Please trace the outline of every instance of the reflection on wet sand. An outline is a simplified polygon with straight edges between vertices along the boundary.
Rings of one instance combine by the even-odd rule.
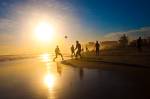
[[[57,74],[56,76],[55,71],[54,73],[52,69],[54,68],[51,68],[53,65],[51,61],[52,58],[51,58],[49,54],[45,54],[41,56],[43,62],[45,62],[46,68],[46,75],[44,77],[43,81],[45,85],[46,85],[48,89],[48,95],[49,93],[48,98],[49,99],[56,99],[56,97],[54,88],[57,81],[56,82],[57,78]]]
[[[54,86],[56,78],[55,77],[53,74],[48,73],[44,78],[44,83],[46,84],[49,89],[50,89]]]
[[[79,68],[79,76],[80,80],[83,80],[84,76],[84,69],[83,68]]]
[[[60,98],[57,97],[61,97],[61,99],[70,99],[74,98],[75,99],[81,99],[77,96],[83,96],[83,98],[88,99],[93,99],[91,98],[97,99],[106,97],[108,98],[115,97],[116,95],[115,91],[120,92],[120,91],[117,90],[123,89],[126,91],[121,91],[121,96],[126,96],[126,94],[130,95],[129,94],[134,91],[138,93],[139,92],[133,89],[138,88],[136,87],[141,86],[145,87],[143,82],[140,82],[139,79],[141,79],[141,75],[142,75],[142,79],[146,80],[144,82],[148,81],[149,82],[145,77],[143,72],[137,72],[134,74],[131,72],[125,72],[111,71],[93,70],[89,70],[81,67],[77,68],[68,67],[64,66],[58,62],[54,63],[53,61],[52,63],[52,57],[48,54],[44,54],[42,59],[45,65],[46,73],[44,77],[43,78],[44,84],[47,86],[48,90],[48,99],[60,99]],[[140,92],[139,96],[146,96],[148,95],[144,93],[146,92]],[[88,92],[92,93],[91,95],[84,95],[84,93],[88,93]],[[109,94],[108,96],[104,96],[102,95],[106,93],[110,93]],[[59,88],[61,84],[61,88],[58,89],[58,86]],[[70,95],[70,98],[66,98],[66,96],[69,97]],[[121,86],[118,87],[119,83]],[[78,76],[78,78],[75,77]],[[93,94],[95,95],[93,96],[92,94]],[[136,95],[134,98],[136,97],[137,99]],[[133,84],[134,86],[131,85]],[[120,96],[118,96],[119,97],[120,99]],[[84,86],[83,84],[84,82]],[[113,86],[113,90],[112,88]]]
[[[150,97],[149,93],[150,85],[149,86],[150,80],[148,79],[150,74],[149,70],[145,69],[133,68],[129,68],[133,70],[131,71],[127,71],[126,66],[124,71],[115,71],[99,69],[90,69],[79,67],[73,67],[61,64],[62,63],[56,62],[52,62],[52,56],[49,54],[45,54],[40,56],[40,58],[21,60],[3,63],[0,63],[1,68],[0,69],[0,99],[22,99],[22,97],[25,99],[82,99],[102,99],[100,98],[107,99],[122,99],[122,97],[126,98],[127,99],[146,99]]]
[[[43,62],[45,62],[46,69],[46,73],[47,73],[44,77],[44,84],[47,86],[48,90],[48,99],[81,99],[77,96],[83,96],[83,98],[88,99],[92,99],[92,98],[96,99],[105,98],[103,97],[110,99],[108,98],[114,97],[116,96],[120,98],[121,97],[126,96],[127,93],[130,96],[131,91],[132,92],[138,93],[140,92],[141,94],[142,95],[138,94],[140,96],[136,96],[134,93],[134,98],[137,98],[141,96],[148,96],[148,94],[140,90],[134,90],[140,86],[144,87],[146,90],[147,83],[145,86],[145,82],[149,81],[145,76],[145,72],[142,71],[133,73],[134,72],[125,72],[113,71],[93,70],[87,69],[80,67],[81,68],[76,68],[68,67],[64,66],[58,62],[55,63],[51,61],[51,56],[47,54],[48,55],[44,54],[46,55],[43,55]],[[117,96],[116,91],[122,95],[118,96]],[[111,94],[111,95],[104,96],[105,93]],[[61,83],[61,89],[58,89],[58,87]],[[86,94],[84,93],[92,93],[90,94]],[[141,79],[143,79],[142,81],[141,83]],[[122,90],[123,88],[123,91],[119,91]],[[137,69],[135,68],[134,68],[135,70]],[[147,76],[149,73],[148,71],[148,73]],[[122,86],[117,86],[120,85]],[[90,91],[93,90],[95,91]],[[57,98],[60,97],[62,98]]]
[[[45,75],[44,79],[44,83],[48,88],[48,99],[56,99],[55,91],[54,88],[56,81],[56,76],[52,75],[54,74],[48,73],[49,74]]]
[[[56,65],[57,63],[57,71],[60,76],[62,75],[62,68],[61,64],[57,62]]]

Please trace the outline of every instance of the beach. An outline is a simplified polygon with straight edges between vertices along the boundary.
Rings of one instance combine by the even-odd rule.
[[[150,69],[150,53],[149,48],[146,48],[142,51],[144,52],[139,52],[134,48],[127,48],[123,49],[114,49],[102,50],[100,51],[100,55],[98,56],[95,55],[95,52],[91,51],[92,52],[86,52],[82,53],[82,58],[74,58],[63,61],[62,63],[65,64],[71,65],[75,67],[90,68],[90,69],[94,68],[101,69],[109,69],[113,68],[115,70],[119,70],[119,68],[124,68],[122,69],[131,68],[143,68]]]
[[[95,99],[101,99],[99,98],[106,99],[110,98],[113,99],[121,99],[119,98],[128,99],[137,99],[146,98],[150,97],[149,92],[150,84],[149,86],[150,81],[149,76],[150,75],[149,68],[140,68],[129,66],[123,66],[112,64],[98,62],[88,62],[80,60],[70,60],[68,59],[62,62],[69,61],[75,63],[79,63],[74,65],[70,64],[66,64],[62,63],[59,59],[55,62],[52,61],[52,56],[49,54],[45,54],[37,57],[15,60],[0,62],[0,80],[1,78],[0,87],[0,98],[3,99],[20,99],[18,98],[25,99],[79,99],[83,98],[88,99],[94,98]]]
[[[150,15],[150,0],[75,0],[0,0],[0,99],[150,99],[150,19],[149,21]]]

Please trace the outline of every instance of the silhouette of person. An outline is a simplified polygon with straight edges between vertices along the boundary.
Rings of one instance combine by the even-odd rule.
[[[71,57],[75,56],[75,52],[74,45],[72,45],[71,48]]]
[[[137,47],[139,52],[142,52],[142,38],[140,36],[137,40]]]
[[[89,52],[89,50],[87,46],[86,47],[86,52]]]
[[[81,59],[81,45],[78,40],[77,42],[76,40],[76,46],[75,51],[77,48],[76,55],[75,55],[77,59],[78,55],[79,55]]]
[[[96,51],[96,56],[99,56],[100,52],[100,45],[97,40],[95,45]]]
[[[60,51],[58,44],[55,49],[55,56],[53,60],[54,62],[55,60],[58,56],[59,54],[61,56],[62,60],[64,60],[63,56],[60,52]]]

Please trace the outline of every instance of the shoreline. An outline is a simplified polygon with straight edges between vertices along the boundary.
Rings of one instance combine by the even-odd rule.
[[[149,56],[147,57],[144,56],[144,58],[148,58],[144,60],[148,63],[141,64],[139,61],[140,61],[142,57],[138,57],[138,58],[134,56],[133,57],[127,56],[123,57],[125,56],[120,56],[124,58],[119,59],[121,58],[117,56],[118,57],[112,56],[101,56],[99,57],[84,57],[81,59],[70,59],[62,61],[60,62],[65,65],[69,65],[73,67],[83,68],[94,69],[109,69],[109,68],[113,70],[119,70],[116,68],[130,68],[145,69],[150,69],[150,62],[147,62],[147,61],[149,58]]]

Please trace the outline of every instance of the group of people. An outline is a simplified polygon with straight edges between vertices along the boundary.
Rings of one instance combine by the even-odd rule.
[[[82,55],[81,57],[81,45],[79,41],[76,41],[76,47],[75,49],[73,44],[71,47],[71,54],[72,58],[74,56],[77,58],[79,55],[81,59]],[[62,53],[61,54],[58,44],[57,47],[55,49],[55,56],[53,60],[54,62],[55,60],[58,56],[59,54],[61,57],[63,61],[64,59]],[[76,51],[76,52],[75,53],[75,51]]]
[[[76,46],[75,48],[73,44],[70,49],[71,51],[71,57],[76,57],[77,59],[78,55],[81,59],[82,55],[81,54],[82,50],[81,45],[79,41],[76,41]],[[63,61],[64,59],[62,53],[61,54],[58,44],[55,49],[55,56],[53,60],[54,62],[55,60],[58,56],[59,54],[61,57]],[[100,45],[97,40],[95,45],[96,51],[96,56],[99,56],[100,52]]]
[[[78,56],[80,56],[80,58],[83,57],[81,56],[81,51],[83,50],[81,49],[81,44],[79,43],[79,41],[76,41],[76,48],[74,48],[74,45],[71,46],[71,57],[75,56],[77,58]],[[77,50],[77,51],[76,50]],[[76,52],[75,52],[76,51]]]
[[[76,41],[76,46],[75,48],[73,44],[70,49],[71,51],[71,57],[76,57],[76,59],[79,55],[80,59],[82,57],[81,54],[82,50],[81,45],[79,41]],[[63,61],[64,59],[62,53],[61,54],[58,44],[57,47],[55,49],[55,56],[53,60],[54,62],[55,60],[58,56],[59,54],[61,57]],[[100,43],[97,41],[96,40],[95,47],[95,55],[98,56],[100,55]],[[143,51],[142,50],[142,40],[140,36],[137,40],[137,47],[139,52]],[[86,51],[88,49],[86,46]]]

